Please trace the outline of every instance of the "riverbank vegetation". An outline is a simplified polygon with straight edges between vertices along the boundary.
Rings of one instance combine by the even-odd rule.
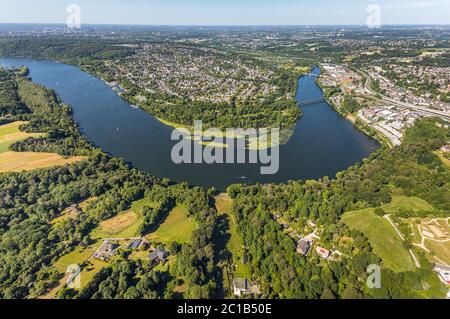
[[[0,87],[7,88],[8,92],[5,93],[3,102],[5,107],[0,118],[0,173],[9,172],[18,172],[26,170],[69,164],[84,159],[87,152],[78,152],[74,150],[76,144],[80,144],[79,148],[86,148],[87,143],[78,132],[75,124],[70,117],[70,108],[61,105],[52,93],[34,84],[24,77],[27,73],[20,69],[15,71],[0,69],[0,72],[5,75],[0,80]]]
[[[86,156],[90,155],[94,152],[93,148],[79,132],[75,123],[71,116],[72,111],[70,107],[61,103],[54,92],[36,84],[25,78],[19,78],[18,83],[18,94],[21,100],[30,109],[31,113],[29,122],[20,128],[27,133],[45,133],[46,137],[29,139],[12,145],[12,150],[20,152],[29,151],[33,151],[57,153],[66,156],[73,156],[77,155]]]

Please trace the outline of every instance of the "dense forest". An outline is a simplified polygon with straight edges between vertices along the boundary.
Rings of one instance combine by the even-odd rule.
[[[21,114],[29,113],[30,111],[21,101],[18,95],[18,86],[15,77],[16,77],[15,73],[5,69],[0,69],[0,117],[4,117],[8,115],[14,116]]]
[[[114,59],[123,58],[133,53],[133,48],[126,46],[119,46],[120,42],[109,40],[100,41],[97,39],[87,40],[58,38],[58,39],[44,37],[40,39],[32,38],[26,38],[10,40],[0,40],[0,56],[7,57],[40,58],[40,59],[57,60],[62,62],[81,66],[88,65],[96,66],[106,59]]]

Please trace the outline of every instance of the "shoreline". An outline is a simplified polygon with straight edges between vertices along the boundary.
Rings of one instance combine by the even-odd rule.
[[[165,176],[170,176],[169,178],[174,181],[179,180],[189,180],[190,185],[209,185],[206,187],[209,187],[214,184],[208,182],[210,181],[204,182],[203,180],[199,181],[187,179],[185,176],[183,179],[178,179],[178,177],[171,176],[174,175],[170,173],[168,174],[160,175],[156,172],[159,172],[146,167],[144,168],[136,166],[135,167],[151,174],[155,176],[159,176],[159,178],[163,178]],[[308,174],[307,172],[305,173],[302,171],[298,171],[298,169],[295,173],[287,175],[288,176],[283,176],[280,178],[276,178],[281,180],[277,181],[278,182],[282,182],[282,183],[293,179],[297,179],[301,180],[307,178],[319,178],[323,176],[335,176],[336,173],[332,172],[333,173],[328,173],[326,172],[322,174],[320,171],[315,177],[292,176],[297,175]],[[83,71],[83,69],[76,67],[77,72],[81,72],[86,73],[86,76],[92,77],[93,80],[100,81],[100,83],[103,83],[104,87],[109,89],[110,90],[111,90],[110,86],[107,85],[104,80],[101,80],[99,76],[90,72]],[[234,183],[240,183],[237,181],[233,181],[226,182],[228,181],[218,182],[219,183],[227,185],[225,186],[218,186],[218,188],[223,187],[225,187]],[[124,105],[122,103],[122,109],[126,111],[128,114],[128,110],[130,106],[128,104],[130,103],[128,103]],[[294,155],[303,151],[299,148],[295,147],[291,149],[295,153]],[[159,122],[160,122],[161,119],[158,120],[147,112],[145,112],[145,115],[148,115]],[[251,176],[249,177],[246,176],[245,178],[241,178],[239,177],[239,180],[244,179],[249,180],[254,177]],[[136,113],[130,117],[143,116],[144,114],[138,115],[140,114],[135,114],[138,112],[133,112],[131,113]],[[111,92],[111,94],[114,94],[116,98],[120,98],[120,96],[116,93],[118,92]],[[243,176],[246,175],[246,172],[241,173],[239,171],[237,176]],[[14,64],[14,61],[9,62],[5,61],[8,65],[10,65]],[[341,167],[343,168],[339,168],[336,172],[338,172],[348,167]],[[165,131],[169,130],[164,126],[161,126],[160,129],[164,129]],[[255,183],[256,177],[254,180],[250,181],[250,183]],[[24,62],[22,63],[27,65],[27,61],[22,61]],[[291,147],[287,147],[287,150],[290,151]],[[360,159],[355,159],[355,162],[360,161]],[[170,140],[170,130],[168,131],[169,137]],[[270,181],[266,181],[268,182],[263,182],[266,183],[270,183]],[[87,139],[90,140],[90,138],[86,136]],[[236,167],[239,169],[240,165]],[[331,112],[335,111],[333,109],[333,111],[330,109]],[[155,141],[156,144],[159,141]],[[288,143],[289,146],[292,143]],[[231,167],[232,170],[235,167]],[[17,62],[15,64],[19,65]],[[357,133],[355,129],[355,134]],[[289,132],[292,133],[292,130]],[[77,102],[73,102],[71,103],[75,103]],[[125,156],[125,160],[127,160],[126,158]],[[252,148],[251,144],[250,147]],[[361,158],[365,158],[365,155],[364,157]],[[317,133],[320,134],[320,132]],[[167,125],[167,120],[166,123]],[[110,153],[111,155],[111,150]],[[233,178],[234,180],[234,175]]]
[[[360,124],[357,121],[359,120],[352,114],[347,114],[341,111],[338,106],[333,103],[329,98],[327,98],[325,93],[326,88],[324,88],[319,80],[320,74],[316,80],[316,84],[319,86],[323,93],[323,96],[327,104],[328,104],[332,107],[334,111],[351,123],[354,127],[367,136],[375,140],[379,143],[381,147],[386,146],[390,148],[394,147],[387,141],[383,135],[380,136],[380,134],[378,131],[374,131],[374,134],[372,135],[370,130],[371,128],[364,123]]]

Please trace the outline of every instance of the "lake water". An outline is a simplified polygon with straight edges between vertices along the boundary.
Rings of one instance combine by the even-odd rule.
[[[160,123],[147,113],[139,109],[134,109],[101,80],[85,72],[74,66],[48,61],[0,58],[0,65],[9,67],[26,65],[30,70],[30,77],[36,82],[54,90],[64,103],[71,105],[74,117],[81,131],[90,142],[112,155],[123,158],[140,170],[159,177],[167,177],[177,182],[186,181],[193,185],[210,186],[223,190],[229,185],[235,183],[258,183],[285,182],[289,180],[308,179],[315,179],[325,176],[334,177],[336,173],[360,161],[378,148],[380,144],[355,128],[350,122],[338,115],[328,103],[324,102],[301,107],[303,116],[296,125],[293,135],[287,144],[280,146],[280,169],[276,175],[260,175],[260,165],[250,164],[175,164],[171,161],[171,150],[176,141],[171,141],[172,128]],[[315,83],[316,76],[306,76],[300,79],[297,97],[298,102],[324,97],[322,91]],[[317,68],[312,72],[316,75],[321,71]]]

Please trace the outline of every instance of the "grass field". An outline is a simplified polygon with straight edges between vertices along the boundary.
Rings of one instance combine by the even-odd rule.
[[[414,271],[414,265],[408,251],[404,248],[401,240],[392,225],[385,219],[376,215],[373,208],[350,212],[345,213],[342,217],[342,221],[352,229],[355,229],[365,234],[368,238],[373,248],[375,254],[376,254],[382,259],[385,266],[397,272],[408,271]]]
[[[121,212],[120,214],[112,218],[105,221],[101,222],[99,227],[94,230],[91,235],[91,238],[95,239],[102,238],[108,238],[115,237],[119,238],[130,237],[135,237],[137,234],[137,230],[140,224],[139,219],[139,214],[131,210],[129,211]]]
[[[159,271],[163,272],[170,271],[170,269],[174,264],[176,261],[176,256],[172,255],[167,258],[167,259],[164,263],[160,263],[152,269],[154,270],[152,271]]]
[[[18,121],[0,126],[0,173],[11,172],[18,172],[61,165],[70,164],[80,160],[85,159],[85,157],[73,157],[66,159],[57,154],[51,153],[19,152],[15,152],[9,151],[9,147],[14,143],[31,137],[39,137],[45,135],[40,133],[29,133],[21,132],[19,128],[22,125],[28,122]]]
[[[77,264],[80,265],[88,259],[102,243],[98,241],[93,244],[87,247],[79,247],[70,253],[63,256],[55,262],[53,266],[57,271],[61,273],[65,273],[69,265]]]
[[[19,172],[32,170],[42,168],[44,168],[69,164],[85,159],[85,157],[79,156],[73,157],[66,159],[61,156],[57,154],[51,153],[18,152],[11,152],[7,151],[9,152],[0,153],[0,173],[11,172]]]
[[[234,272],[234,276],[240,278],[251,278],[251,275],[249,267],[247,264],[243,264],[242,261],[244,250],[242,241],[237,231],[237,225],[236,221],[234,217],[231,213],[232,205],[232,201],[227,194],[221,194],[215,198],[216,202],[216,208],[219,214],[225,215],[224,214],[228,215],[229,223],[229,232],[230,238],[226,245],[227,249],[233,254],[233,257],[236,268]]]
[[[0,126],[0,153],[3,153],[9,151],[9,147],[14,143],[19,141],[24,140],[30,137],[39,137],[45,135],[40,133],[28,133],[20,131],[19,127],[28,122],[21,121],[18,121]]]
[[[118,215],[110,219],[104,221],[100,223],[98,227],[92,231],[91,236],[92,239],[109,238],[121,238],[138,237],[139,235],[138,231],[139,227],[143,222],[143,217],[142,210],[144,206],[156,207],[158,205],[152,201],[148,199],[143,199],[133,203],[130,210],[122,212]]]
[[[137,250],[133,250],[129,256],[129,259],[136,260],[148,260],[148,256],[150,252],[149,250],[145,250],[135,249]]]
[[[385,212],[390,214],[394,214],[398,213],[402,211],[414,211],[412,212],[421,211],[432,211],[435,209],[424,200],[420,198],[414,197],[401,196],[393,195],[391,203],[387,204],[381,206]]]
[[[233,202],[230,197],[226,194],[221,194],[215,197],[215,205],[217,210],[219,214],[229,214],[231,211]]]
[[[91,256],[95,251],[102,243],[99,241],[87,247],[78,247],[73,251],[61,257],[54,263],[52,267],[56,269],[60,273],[66,275],[60,280],[59,284],[52,289],[46,294],[38,298],[45,299],[52,299],[56,298],[58,291],[66,284],[67,276],[66,271],[70,265],[77,265],[82,266]],[[81,277],[81,281],[82,285],[89,283],[83,281],[83,277]],[[86,272],[85,280],[88,280],[90,278]],[[85,271],[83,269],[82,273]]]
[[[107,262],[104,262],[100,260],[92,258],[88,261],[86,265],[83,269],[80,274],[81,284],[81,289],[85,287],[93,278],[100,270],[109,265]]]
[[[448,49],[444,48],[437,48],[435,49],[422,49],[420,54],[419,57],[433,57],[445,54],[446,53]]]
[[[424,237],[423,245],[431,252],[426,254],[428,259],[433,262],[444,263],[450,266],[450,240],[450,227],[445,219],[439,219],[432,221],[432,218],[421,218],[423,219],[414,218],[408,220],[413,231],[414,243],[421,244]],[[421,235],[419,232],[417,221],[421,222],[420,226],[422,233]],[[422,234],[425,235],[423,238]]]
[[[89,284],[89,283],[93,278],[100,270],[108,265],[108,263],[95,259],[91,259],[86,262],[85,268],[81,271],[80,276],[80,282],[81,286],[80,289],[82,289]],[[66,285],[67,281],[68,275],[66,275],[60,280],[59,284],[51,290],[45,295],[39,297],[39,299],[56,299],[58,292]]]
[[[171,211],[165,221],[159,226],[157,230],[148,236],[149,241],[154,241],[161,242],[167,244],[174,242],[183,243],[187,243],[190,241],[193,231],[197,228],[197,224],[192,219],[187,216],[187,211],[185,207],[181,206],[177,206]]]

